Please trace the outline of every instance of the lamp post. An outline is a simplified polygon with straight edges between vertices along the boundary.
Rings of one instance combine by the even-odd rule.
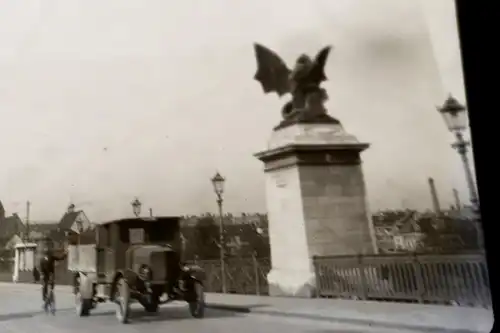
[[[217,172],[211,180],[217,198],[216,201],[218,206],[219,212],[219,242],[220,258],[221,272],[222,292],[225,293],[227,292],[226,280],[225,265],[225,247],[224,232],[223,209],[223,200],[222,196],[224,191],[224,187],[225,179]]]
[[[77,261],[80,266],[81,263],[79,259],[80,259],[80,253],[81,239],[81,235],[84,230],[83,226],[83,222],[79,219],[77,219],[76,223],[78,232],[77,239],[77,246],[76,251]]]
[[[141,213],[141,210],[142,204],[139,200],[138,198],[135,198],[133,202],[131,203],[133,210],[134,215],[137,217],[139,217]]]
[[[450,94],[443,106],[437,108],[442,116],[449,131],[455,135],[456,142],[451,145],[459,154],[463,164],[470,201],[474,211],[474,219],[477,237],[477,245],[480,250],[484,249],[483,241],[484,242],[482,226],[481,227],[480,218],[479,200],[474,181],[469,160],[467,154],[468,154],[470,142],[464,139],[463,133],[467,127],[467,116],[465,106],[461,104]]]

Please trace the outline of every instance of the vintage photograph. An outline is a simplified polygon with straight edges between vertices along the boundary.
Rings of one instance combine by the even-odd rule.
[[[0,149],[3,154],[0,165],[0,332],[32,332],[37,329],[64,332],[98,332],[105,328],[113,332],[211,331],[361,333],[404,332],[489,332],[493,324],[492,301],[470,127],[456,4],[454,0],[255,0],[251,1],[69,0],[19,0],[0,3]]]

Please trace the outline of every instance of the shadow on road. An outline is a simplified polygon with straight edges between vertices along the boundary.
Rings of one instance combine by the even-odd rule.
[[[43,311],[39,311],[37,312],[18,313],[10,314],[1,314],[0,317],[0,322],[5,321],[17,319],[25,319],[33,317],[39,314],[43,313]]]
[[[160,308],[159,312],[154,314],[145,312],[142,308],[135,308],[131,309],[130,318],[130,323],[132,324],[138,322],[153,322],[177,320],[201,320],[191,317],[188,307],[172,307],[170,308]],[[234,311],[219,310],[206,308],[204,319],[217,318],[224,318],[241,316],[238,312]],[[92,312],[90,317],[103,316],[115,316],[115,310],[104,310],[106,311]]]
[[[306,332],[311,333],[341,333],[339,332],[346,333],[365,333],[368,331],[366,330],[352,330],[354,329],[342,330],[336,329],[334,330],[310,330]]]
[[[266,307],[270,305],[264,304],[257,304],[239,305],[235,305],[220,303],[207,303],[207,308],[218,310],[222,310],[227,311],[242,313],[250,313],[253,309]]]
[[[40,315],[46,315],[45,311],[41,310],[40,311],[22,312],[18,313],[6,314],[0,314],[0,322],[19,319],[26,319],[34,317]],[[57,311],[66,312],[73,309],[71,308],[64,308],[62,309],[58,309],[55,313],[59,312]]]
[[[132,308],[130,317],[131,321],[157,321],[180,320],[190,319],[191,320],[196,320],[190,314],[187,306],[183,307],[172,307],[160,308],[159,312],[155,314],[148,313],[139,307]],[[224,318],[240,316],[251,312],[253,308],[265,307],[265,304],[241,305],[230,305],[214,303],[207,305],[204,318]],[[44,311],[40,310],[41,311],[34,311],[6,314],[0,314],[0,322],[19,319],[26,319],[41,315],[46,315]],[[115,310],[101,310],[98,309],[91,311],[90,317],[115,316]],[[65,307],[57,309],[56,313],[66,313],[75,311],[73,307]]]

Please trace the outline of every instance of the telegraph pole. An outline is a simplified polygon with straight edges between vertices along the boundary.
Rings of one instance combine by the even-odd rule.
[[[26,204],[26,238],[29,243],[30,237],[30,205],[31,205],[30,201],[27,201]]]

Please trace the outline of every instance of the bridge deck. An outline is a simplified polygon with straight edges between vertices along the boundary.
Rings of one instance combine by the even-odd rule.
[[[417,304],[400,304],[396,303],[324,299],[305,299],[242,295],[207,294],[206,299],[209,307],[214,310],[229,310],[233,312],[267,315],[288,320],[292,318],[328,323],[377,327],[388,332],[393,329],[441,332],[445,331],[476,332],[489,332],[493,324],[493,315],[491,310],[486,309]],[[3,300],[5,295],[16,291],[26,293],[31,293],[36,300],[40,286],[35,284],[24,284],[0,283],[0,294]],[[56,294],[58,299],[64,298],[71,309],[71,288],[66,286],[56,286]]]

